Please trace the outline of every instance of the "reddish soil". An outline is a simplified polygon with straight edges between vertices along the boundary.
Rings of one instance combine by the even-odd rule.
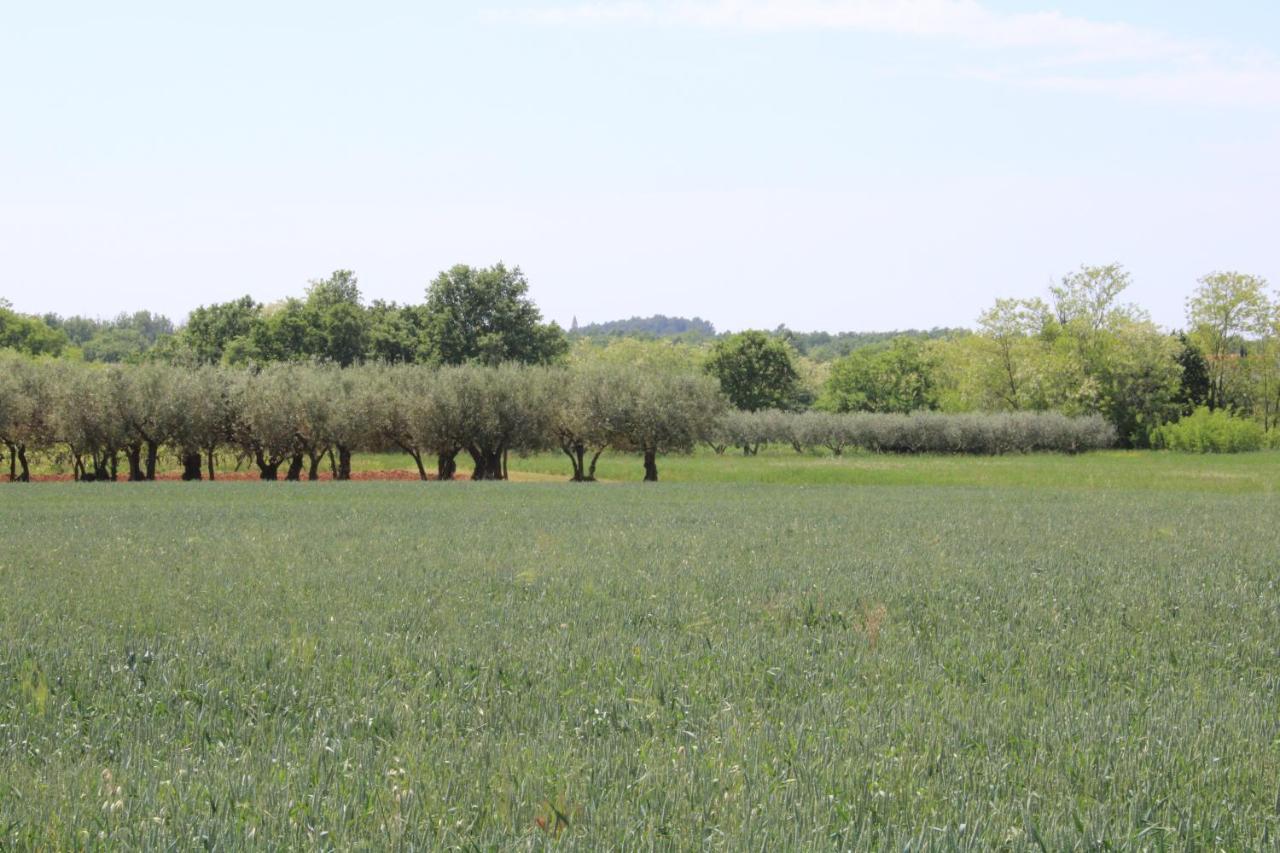
[[[353,472],[351,479],[355,481],[419,481],[419,475],[414,470],[385,470],[381,471],[369,471]],[[260,481],[257,471],[216,471],[216,481]],[[69,473],[62,474],[34,474],[31,482],[70,482],[74,477]],[[181,481],[181,473],[177,471],[159,472],[155,478],[159,481]],[[321,471],[319,477],[320,481],[331,481],[333,477],[331,471]],[[122,471],[117,482],[127,482],[127,473]],[[429,473],[429,479],[435,480],[435,473]],[[467,479],[466,475],[457,477],[460,481]],[[7,475],[0,482],[8,482]],[[283,474],[280,481],[284,483]]]

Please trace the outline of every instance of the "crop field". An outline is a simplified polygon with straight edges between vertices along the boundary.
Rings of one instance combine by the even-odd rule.
[[[844,482],[766,482],[777,455],[661,459],[665,483],[254,483],[43,484],[0,486],[0,848],[571,848],[1254,849],[1275,845],[1280,828],[1280,508],[1276,453],[1224,459],[1148,454],[979,460],[864,458],[803,460],[816,471],[847,471]],[[549,456],[511,462],[531,479],[568,473]],[[602,461],[605,478],[636,478],[634,456]]]

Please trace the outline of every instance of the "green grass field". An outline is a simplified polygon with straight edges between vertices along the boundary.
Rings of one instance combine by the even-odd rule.
[[[0,556],[0,848],[140,847],[495,848],[555,846],[638,848],[1252,849],[1274,846],[1280,829],[1280,496],[1280,453],[1215,459],[1157,454],[992,459],[802,458],[803,476],[777,455],[663,459],[664,484],[44,484],[0,487],[6,541]],[[554,456],[512,461],[522,475],[565,475]],[[636,479],[637,459],[615,455],[600,470],[605,477]]]
[[[1126,490],[1161,490],[1236,493],[1280,491],[1280,451],[1215,456],[1145,451],[1114,451],[1075,456],[1044,454],[977,457],[851,453],[839,458],[820,454],[797,454],[788,448],[772,447],[749,459],[731,450],[720,457],[702,448],[692,455],[668,455],[658,460],[662,481],[675,483],[761,483],[799,485],[915,486],[930,485]],[[565,455],[544,454],[527,458],[511,457],[511,471],[532,476],[565,479],[571,471]],[[601,458],[598,474],[605,481],[632,482],[642,479],[641,461],[635,456],[610,452]],[[406,457],[390,454],[365,456],[362,463],[371,468],[403,468]],[[462,475],[470,471],[465,455],[459,458]]]

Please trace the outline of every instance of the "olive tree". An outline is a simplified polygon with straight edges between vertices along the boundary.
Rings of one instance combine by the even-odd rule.
[[[452,480],[456,471],[456,456],[463,449],[460,441],[461,421],[457,395],[446,392],[439,370],[419,365],[397,365],[379,369],[379,381],[384,390],[374,407],[376,428],[385,440],[409,454],[414,461],[421,480],[429,480],[424,457],[434,455],[436,459],[436,476],[438,480]]]
[[[553,430],[552,376],[546,369],[515,364],[506,364],[496,367],[467,365],[442,369],[440,376],[445,396],[449,396],[462,417],[457,438],[474,463],[472,480],[507,480],[507,456],[510,451],[525,452],[539,450],[551,446],[551,434]]]
[[[135,366],[112,365],[106,370],[111,404],[115,407],[115,416],[125,425],[126,437],[123,448],[129,468],[128,479],[132,481],[155,480],[159,450],[167,439],[171,425],[173,368],[153,363]]]
[[[31,452],[52,442],[49,419],[51,408],[49,375],[50,369],[47,364],[34,362],[17,354],[0,351],[0,441],[7,452],[8,474],[10,481],[30,482],[29,456]]]
[[[293,460],[300,451],[299,438],[300,417],[295,365],[272,364],[257,372],[247,372],[236,375],[232,385],[232,398],[235,416],[233,432],[236,442],[258,467],[260,478],[264,480],[277,480],[280,465],[286,460]]]
[[[668,452],[687,452],[710,434],[726,405],[715,379],[704,375],[670,372],[644,373],[632,370],[620,382],[619,393],[613,396],[607,421],[615,446],[641,454],[643,458],[645,482],[658,481],[657,454]]]
[[[115,481],[118,476],[119,454],[130,440],[130,433],[112,397],[112,388],[101,368],[74,362],[61,362],[53,365],[54,377],[52,403],[53,430],[57,437],[68,449],[73,468],[73,476],[78,481]]]
[[[342,369],[325,368],[323,379],[329,390],[327,415],[322,439],[329,446],[334,479],[342,481],[350,480],[352,456],[356,449],[371,447],[377,443],[379,422],[377,416],[379,401],[386,390],[386,385],[381,382],[381,370],[368,367],[354,367]]]
[[[551,379],[559,386],[555,393],[555,404],[551,407],[552,428],[558,448],[571,460],[574,482],[594,482],[598,460],[613,439],[608,419],[615,398],[626,391],[626,369],[607,363],[590,362],[558,373]]]
[[[175,371],[171,374],[168,395],[168,441],[179,456],[183,469],[182,478],[189,481],[202,479],[202,462],[206,465],[208,480],[215,480],[215,459],[218,449],[234,438],[234,428],[238,420],[234,414],[232,394],[233,387],[232,376],[227,369],[212,365],[203,365],[193,369]]]

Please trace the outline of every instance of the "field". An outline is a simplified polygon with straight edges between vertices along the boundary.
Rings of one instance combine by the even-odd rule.
[[[0,585],[0,847],[526,848],[784,848],[1235,849],[1273,846],[1280,831],[1280,524],[1280,453],[1215,459],[1143,453],[997,459],[795,458],[777,452],[758,457],[663,458],[660,485],[599,483],[42,484],[0,487]],[[568,466],[549,456],[511,462],[520,479],[563,479]],[[636,459],[606,456],[606,479],[638,479]],[[364,466],[396,467],[393,458],[366,457]]]

